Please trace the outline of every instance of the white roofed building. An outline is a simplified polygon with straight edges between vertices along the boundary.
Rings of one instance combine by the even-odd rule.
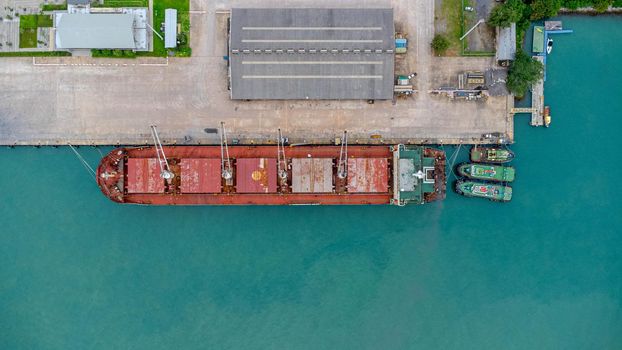
[[[71,13],[56,13],[54,18],[55,36],[55,48],[62,50],[87,49],[118,49],[140,51],[148,51],[147,32],[147,9],[142,8],[126,9],[91,9],[91,12]]]

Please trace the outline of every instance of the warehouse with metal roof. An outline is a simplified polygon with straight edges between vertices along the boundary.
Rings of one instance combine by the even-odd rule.
[[[496,57],[498,62],[503,65],[507,65],[510,61],[514,60],[516,52],[516,23],[511,23],[510,27],[497,27]]]
[[[393,9],[247,9],[233,8],[231,14],[230,24],[229,67],[231,99],[393,99],[394,56],[395,45],[393,17]]]

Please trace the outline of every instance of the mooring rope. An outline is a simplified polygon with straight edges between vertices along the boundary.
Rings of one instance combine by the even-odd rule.
[[[93,169],[79,153],[75,148],[75,147],[68,143],[68,145],[75,154],[87,171],[95,178],[96,178],[96,173]]]
[[[460,145],[455,149],[450,158],[450,159],[453,158],[453,160],[451,160],[450,169],[452,176],[453,174],[455,178],[458,178],[454,171],[454,165],[456,160],[457,160],[462,144],[458,144]]]

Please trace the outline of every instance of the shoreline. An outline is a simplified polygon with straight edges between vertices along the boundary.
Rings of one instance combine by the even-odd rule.
[[[567,15],[571,14],[586,15],[593,15],[614,14],[618,14],[616,15],[622,14],[622,7],[614,7],[610,6],[608,9],[603,12],[599,12],[592,7],[585,7],[574,9],[562,8],[558,11],[558,15]]]

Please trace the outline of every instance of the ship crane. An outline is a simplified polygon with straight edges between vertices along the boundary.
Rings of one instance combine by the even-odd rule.
[[[225,123],[221,121],[221,174],[223,179],[228,180],[232,179],[233,174],[230,160],[226,132],[225,127]]]
[[[163,149],[157,130],[156,125],[151,125],[151,130],[152,136],[156,150],[157,157],[161,172],[160,177],[170,182],[174,177],[174,173],[170,169],[169,164]]]
[[[347,178],[347,131],[343,131],[343,138],[341,144],[340,154],[338,166],[337,170],[337,174],[338,178],[343,179]]]
[[[287,161],[285,156],[284,145],[285,141],[281,133],[281,129],[279,127],[278,131],[277,148],[277,160],[278,176],[283,180],[287,179],[288,174],[287,173]]]

